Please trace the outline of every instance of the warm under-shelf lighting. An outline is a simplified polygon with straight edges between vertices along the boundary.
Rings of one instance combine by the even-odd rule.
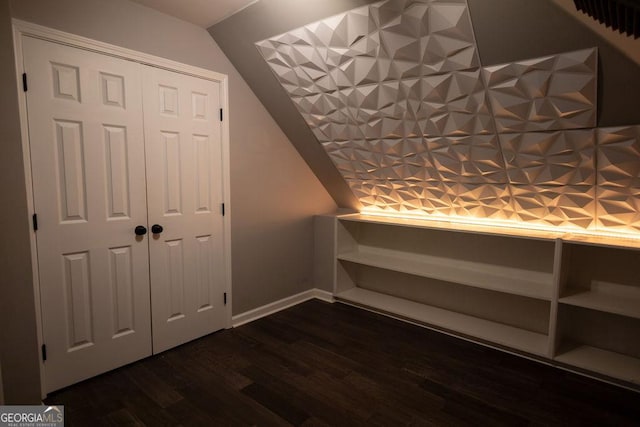
[[[546,232],[557,238],[565,238],[573,236],[578,237],[583,236],[587,238],[592,237],[602,238],[616,240],[630,240],[636,243],[640,240],[640,232],[629,232],[572,228],[568,227],[552,226],[548,226],[512,220],[502,220],[472,217],[467,217],[452,215],[432,215],[425,213],[416,213],[404,212],[392,213],[379,209],[368,207],[360,211],[361,215],[376,216],[381,217],[414,220],[421,220],[434,222],[480,226],[484,228],[494,228],[501,234],[508,233],[508,229],[512,229],[521,231]]]

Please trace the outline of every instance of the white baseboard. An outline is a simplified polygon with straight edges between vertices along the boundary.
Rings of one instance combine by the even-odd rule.
[[[334,301],[332,293],[319,289],[315,288],[300,293],[268,304],[234,316],[232,316],[232,326],[237,327],[247,323],[251,322],[309,300],[314,299],[320,299],[320,300],[333,303]]]
[[[313,297],[320,300],[327,302],[332,303],[335,301],[332,293],[327,291],[315,288],[313,290],[312,288]]]

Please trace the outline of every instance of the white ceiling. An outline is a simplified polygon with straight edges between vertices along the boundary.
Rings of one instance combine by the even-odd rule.
[[[203,28],[207,28],[251,4],[258,0],[131,0],[135,2],[157,10],[164,13],[192,23]]]

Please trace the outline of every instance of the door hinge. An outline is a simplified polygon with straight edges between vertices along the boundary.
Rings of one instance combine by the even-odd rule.
[[[27,81],[27,74],[25,73],[22,74],[23,91],[26,92],[27,92],[28,88]]]
[[[223,110],[221,107],[219,111],[220,117],[220,121],[223,121]]]
[[[45,361],[47,360],[47,353],[46,346],[44,343],[41,347],[42,356],[42,360]]]
[[[39,230],[38,229],[38,221],[37,214],[34,213],[32,217],[33,229],[35,231]]]
[[[225,216],[225,203],[222,203],[221,206],[221,210],[222,216]]]
[[[225,306],[227,303],[227,294],[226,291],[223,295],[224,303]]]

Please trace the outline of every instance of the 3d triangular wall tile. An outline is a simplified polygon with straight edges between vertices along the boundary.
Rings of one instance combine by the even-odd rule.
[[[474,136],[454,137],[426,138],[426,145],[433,159],[436,168],[442,180],[446,182],[473,183],[480,184],[486,183],[503,184],[508,182],[498,140],[495,135],[472,135]]]
[[[598,144],[597,154],[598,170],[598,185],[602,186],[623,187],[631,187],[640,185],[640,126],[630,126],[626,127],[601,128],[597,130]]]
[[[500,134],[500,141],[506,164],[510,183],[517,184],[552,185],[558,186],[567,185],[588,185],[593,186],[595,182],[595,130],[580,130],[508,134]]]
[[[488,87],[489,97],[498,132],[521,132],[594,127],[596,122],[597,48],[583,50],[483,68]]]
[[[549,185],[512,185],[511,190],[515,211],[515,219],[519,221],[533,223],[541,225],[570,228],[593,229],[595,225],[596,204],[595,199],[595,188],[591,186],[577,186],[565,185],[561,186]]]
[[[632,187],[601,186],[597,187],[597,214],[598,228],[603,229],[638,233],[640,230],[640,185]]]
[[[597,52],[595,48],[567,52],[500,65],[480,64],[466,0],[386,0],[361,7],[256,43],[257,47],[320,143],[365,208],[393,214],[427,214],[432,216],[487,218],[575,229],[602,229],[640,232],[640,126],[596,129]]]
[[[602,128],[597,130],[597,137],[598,141],[597,152],[598,171],[597,176],[597,211],[598,227],[603,228],[636,232],[640,231],[640,126]]]

